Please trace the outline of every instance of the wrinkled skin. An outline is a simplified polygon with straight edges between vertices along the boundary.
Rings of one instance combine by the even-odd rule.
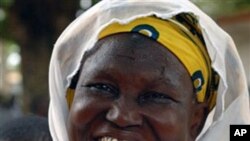
[[[68,122],[68,130],[71,141],[99,141],[103,137],[111,137],[119,140],[134,141],[194,141],[199,132],[199,128],[204,118],[204,114],[205,104],[197,104],[194,94],[190,75],[182,64],[173,54],[160,44],[142,35],[134,33],[123,33],[106,37],[97,42],[94,48],[99,48],[85,60],[83,65],[77,85],[73,102],[71,106]]]

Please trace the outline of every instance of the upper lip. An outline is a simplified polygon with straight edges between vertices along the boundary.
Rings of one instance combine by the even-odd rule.
[[[99,139],[103,137],[111,137],[117,139],[119,141],[145,141],[145,139],[143,139],[142,135],[136,132],[124,130],[120,130],[111,128],[107,129],[108,128],[103,129],[105,128],[99,128],[93,135],[94,139]]]

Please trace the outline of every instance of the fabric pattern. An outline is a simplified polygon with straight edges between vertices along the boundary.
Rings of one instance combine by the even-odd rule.
[[[105,28],[101,31],[98,38],[100,39],[107,36],[114,34],[125,32],[133,32],[142,34],[162,44],[163,45],[179,58],[189,72],[190,76],[192,79],[193,83],[197,96],[198,102],[204,102],[208,96],[206,96],[207,87],[208,85],[208,81],[211,81],[211,77],[212,73],[211,69],[210,60],[206,51],[205,47],[197,36],[195,36],[185,27],[176,21],[171,19],[167,20],[162,20],[158,18],[152,16],[152,17],[139,18],[128,23],[123,25],[116,23],[111,24]],[[209,104],[214,106],[214,103]]]

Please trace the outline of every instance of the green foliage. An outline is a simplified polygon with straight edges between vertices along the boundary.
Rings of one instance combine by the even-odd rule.
[[[6,16],[4,19],[0,20],[0,38],[6,38],[7,37],[6,33],[7,35],[6,30],[7,23]]]
[[[11,6],[14,2],[14,0],[0,0],[0,38],[8,38],[8,34],[6,30],[7,29],[8,19],[8,11]]]
[[[13,4],[14,0],[1,0],[0,2],[0,6],[3,7],[9,7]]]
[[[250,0],[191,0],[196,4],[204,11],[208,14],[214,17],[229,15],[239,12],[244,11],[250,11]]]
[[[92,4],[95,4],[101,0],[92,0]]]

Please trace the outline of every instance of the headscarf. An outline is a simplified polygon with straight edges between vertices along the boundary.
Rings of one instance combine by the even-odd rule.
[[[66,92],[70,84],[73,77],[79,69],[81,63],[82,57],[86,51],[90,50],[98,40],[101,31],[113,23],[126,24],[131,22],[139,18],[154,16],[158,18],[167,20],[171,19],[175,19],[182,14],[186,14],[195,19],[196,19],[198,24],[211,62],[212,68],[214,70],[219,74],[220,78],[218,86],[218,93],[216,97],[216,105],[210,113],[208,117],[205,125],[197,140],[200,141],[210,141],[212,140],[229,141],[229,124],[250,124],[249,98],[244,70],[233,41],[230,36],[226,33],[211,19],[188,0],[142,0],[103,0],[80,16],[68,26],[59,38],[56,43],[52,54],[49,73],[50,102],[49,113],[49,124],[51,133],[54,141],[68,141],[68,137],[66,124],[69,112],[69,109],[67,105]]]
[[[211,96],[210,93],[206,93],[207,89],[212,77],[210,61],[205,47],[195,32],[193,33],[188,29],[177,21],[171,20],[173,19],[163,20],[152,16],[150,17],[145,17],[136,19],[126,24],[113,23],[104,28],[99,34],[98,39],[100,39],[110,35],[120,33],[127,32],[143,34],[151,39],[156,41],[160,43],[165,47],[171,51],[183,64],[188,71],[193,83],[194,88],[198,102],[206,102],[206,100],[213,96],[213,92]],[[212,108],[216,101],[209,101],[210,108],[211,106]]]

